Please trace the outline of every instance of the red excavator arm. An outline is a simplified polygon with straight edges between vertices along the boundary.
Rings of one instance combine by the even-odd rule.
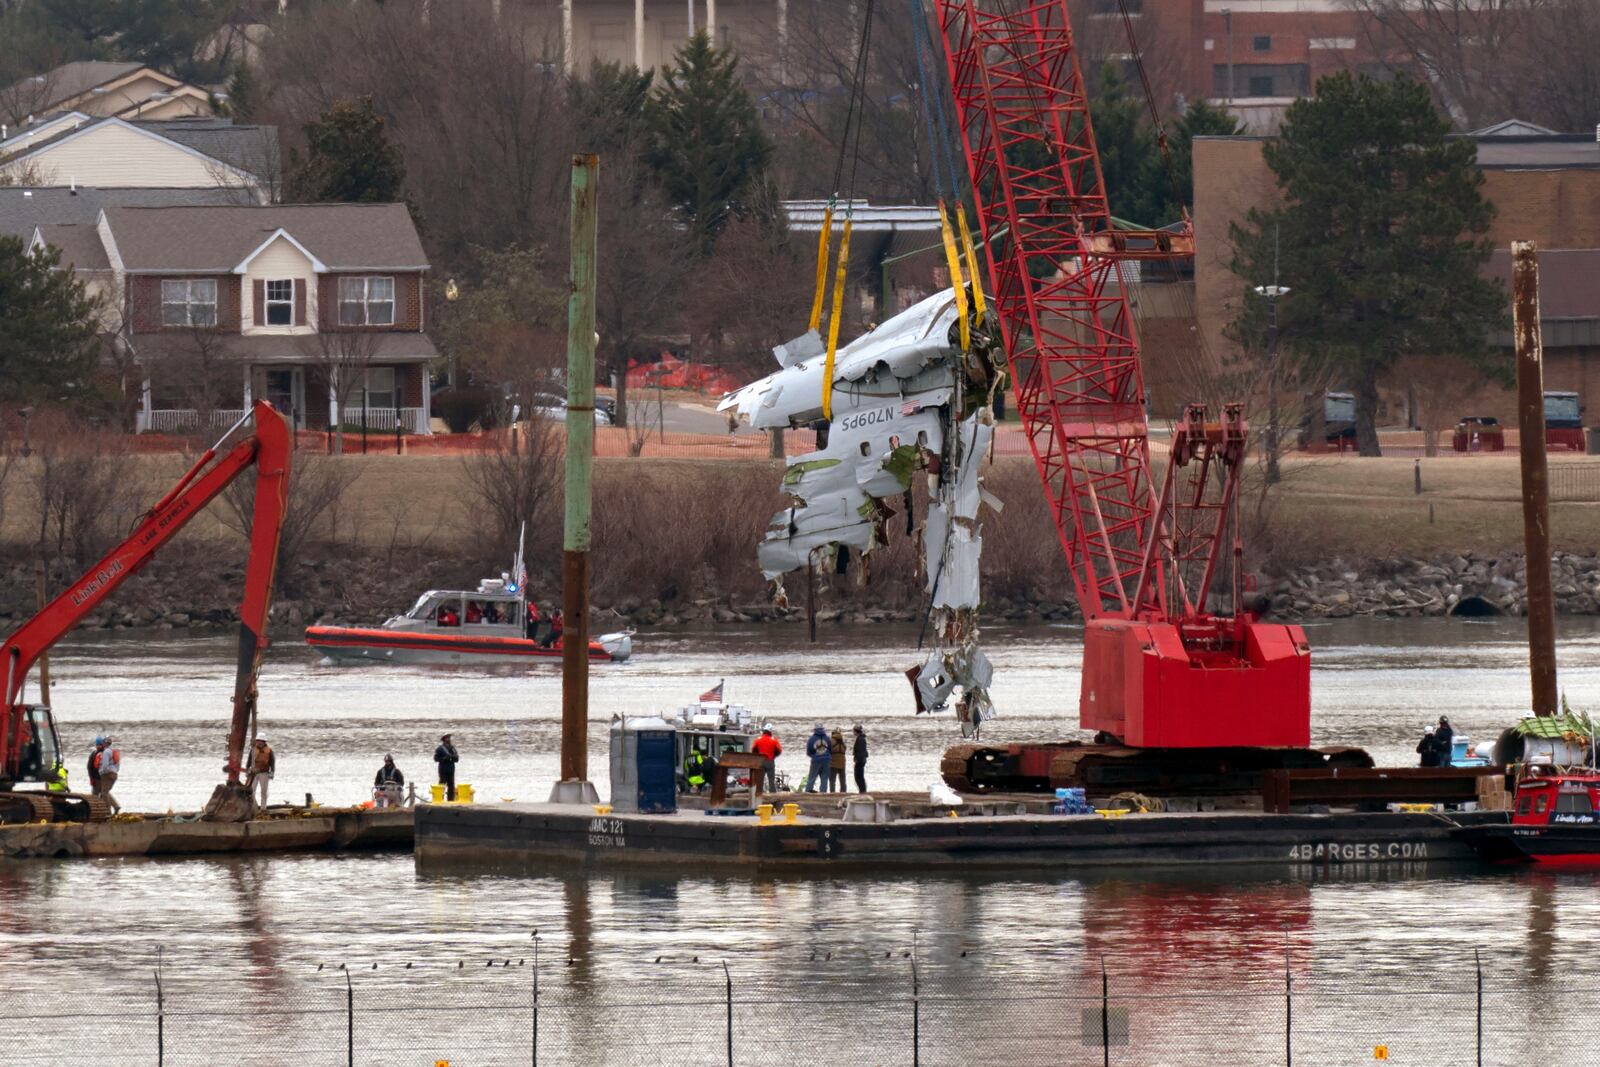
[[[240,617],[238,662],[226,767],[228,785],[238,786],[246,733],[255,715],[257,673],[267,641],[266,630],[275,576],[280,533],[286,506],[290,459],[290,437],[284,420],[267,402],[260,402],[214,446],[203,454],[171,490],[144,515],[129,536],[0,644],[0,672],[4,679],[0,708],[0,789],[24,778],[23,754],[35,729],[22,698],[26,677],[36,660],[148,561],[225,488],[253,464],[258,470],[250,535],[250,553]],[[244,422],[253,417],[256,432],[217,460],[218,449]]]

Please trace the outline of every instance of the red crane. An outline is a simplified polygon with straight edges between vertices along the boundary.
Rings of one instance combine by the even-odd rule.
[[[969,788],[1082,784],[1083,759],[1095,755],[1142,761],[1145,787],[1212,762],[1231,768],[1321,765],[1325,756],[1308,750],[1310,714],[1309,647],[1301,627],[1262,622],[1242,604],[1237,533],[1228,544],[1247,432],[1239,405],[1228,405],[1221,423],[1207,423],[1205,408],[1191,404],[1175,430],[1170,459],[1159,480],[1150,453],[1139,343],[1127,295],[1129,261],[1192,256],[1193,230],[1119,230],[1113,223],[1065,0],[937,0],[937,11],[999,331],[1015,385],[1016,405],[1036,461],[1086,624],[1079,721],[1105,745],[958,746],[947,753],[944,771],[953,784]],[[1216,604],[1222,567],[1232,571],[1231,604]]]
[[[5,681],[0,693],[0,822],[104,820],[110,813],[98,797],[67,793],[12,791],[19,782],[44,782],[62,757],[51,709],[22,702],[26,677],[36,660],[144,565],[218,494],[252,465],[257,473],[250,537],[250,553],[240,617],[238,660],[232,719],[228,741],[225,785],[219,785],[207,810],[208,816],[236,820],[250,816],[250,797],[240,784],[246,734],[255,717],[257,675],[264,650],[290,467],[290,435],[283,419],[267,402],[259,402],[217,444],[205,452],[172,489],[143,516],[129,536],[0,644],[0,671]],[[256,431],[217,460],[218,449],[252,416]]]

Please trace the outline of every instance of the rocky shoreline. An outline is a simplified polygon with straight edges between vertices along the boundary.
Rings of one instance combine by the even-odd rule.
[[[1262,576],[1256,584],[1271,617],[1286,620],[1327,618],[1526,614],[1522,555],[1462,554],[1427,559],[1343,560],[1296,566]],[[444,563],[415,561],[382,574],[351,561],[314,559],[298,563],[274,605],[273,629],[285,635],[312,623],[372,625],[409,604],[423,588],[453,585]],[[151,566],[82,624],[84,629],[220,630],[234,623],[243,568],[199,568],[188,566]],[[734,596],[631,598],[594,605],[594,630],[805,622],[804,609]],[[1573,615],[1600,614],[1600,556],[1559,553],[1554,557],[1554,587],[1558,612]],[[921,605],[881,606],[854,599],[868,595],[852,590],[850,599],[820,593],[818,619],[820,624],[918,623],[923,618]],[[1061,622],[1080,617],[1072,600],[997,596],[984,601],[983,617],[990,622]],[[14,562],[0,570],[0,632],[31,615],[35,602],[34,567]]]

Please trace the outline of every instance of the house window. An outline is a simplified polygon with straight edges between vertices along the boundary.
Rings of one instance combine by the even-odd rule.
[[[161,284],[162,322],[163,326],[211,327],[217,325],[217,282],[213,279],[181,279],[177,280],[163,280]]]
[[[366,393],[366,403],[369,408],[393,408],[397,406],[396,375],[394,367],[372,367],[366,369],[364,382]]]
[[[395,286],[393,277],[340,277],[339,282],[339,321],[341,325],[352,326],[366,325],[381,326],[393,325],[395,308]]]
[[[1252,50],[1256,52],[1267,52],[1272,50],[1272,37],[1269,35],[1254,35],[1252,39]]]
[[[274,326],[288,326],[293,324],[294,304],[294,280],[268,280],[265,284],[265,325]]]

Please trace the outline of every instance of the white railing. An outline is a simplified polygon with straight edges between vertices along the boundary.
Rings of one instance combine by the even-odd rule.
[[[342,421],[346,429],[363,425],[363,411],[365,411],[365,423],[370,431],[386,431],[391,432],[395,429],[397,421],[404,432],[420,434],[430,432],[424,409],[417,407],[365,407],[358,405],[346,405]]]
[[[138,413],[136,424],[138,432],[182,432],[201,428],[201,418],[195,409],[156,409]],[[239,420],[244,414],[243,409],[216,409],[211,412],[208,420],[210,428],[226,428]]]

